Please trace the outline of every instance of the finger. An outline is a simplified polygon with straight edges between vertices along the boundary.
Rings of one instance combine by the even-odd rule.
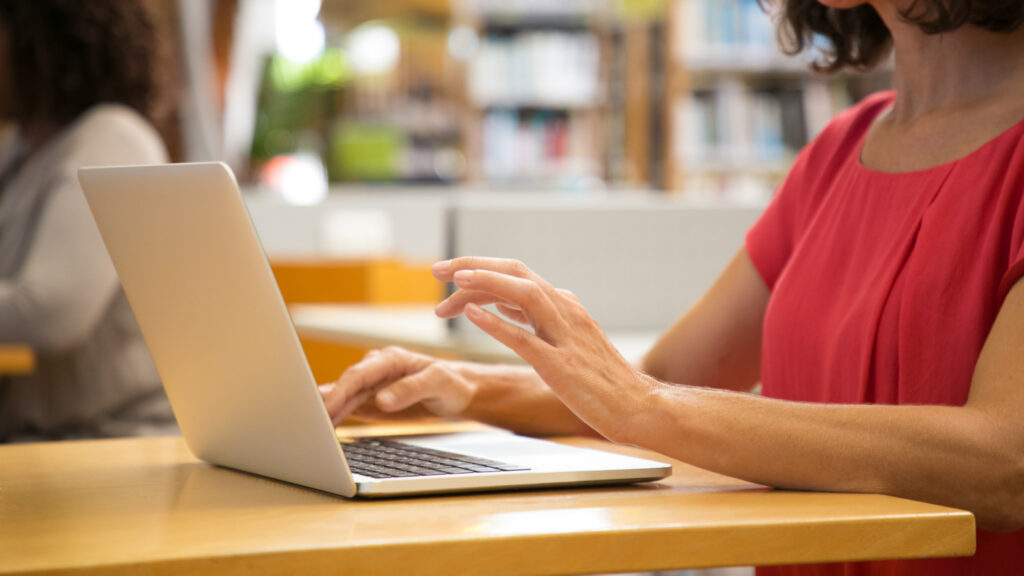
[[[558,309],[545,289],[534,281],[485,270],[463,270],[456,273],[453,278],[456,285],[463,289],[486,292],[493,294],[502,301],[520,309],[540,336],[545,337],[560,334],[565,324]]]
[[[332,412],[330,407],[335,389],[335,384],[333,383],[318,385],[318,390],[321,396],[321,399],[324,404],[332,423],[336,426],[338,425],[335,421],[336,416],[335,412]]]
[[[321,396],[322,401],[324,402],[325,406],[329,404],[335,393],[336,387],[336,383],[330,383],[318,385],[318,390]]]
[[[442,318],[452,318],[461,314],[467,304],[472,303],[482,306],[501,302],[501,300],[494,295],[486,292],[459,289],[435,307],[435,314]],[[503,302],[504,304],[513,305],[511,302]]]
[[[381,410],[372,399],[360,405],[356,410],[352,412],[351,417],[366,421],[404,421],[427,418],[436,416],[422,405],[415,405],[405,410],[397,412],[386,412]]]
[[[359,391],[351,395],[343,396],[340,392],[338,397],[325,401],[325,404],[329,404],[328,412],[332,422],[336,426],[341,426],[346,419],[358,412],[368,405],[372,405],[372,402],[368,402],[381,387],[376,387]]]
[[[337,382],[326,387],[321,387],[321,390],[327,389],[327,393],[324,399],[327,410],[332,419],[336,424],[350,413],[354,408],[353,403],[364,388],[371,386],[376,379],[372,374],[371,369],[367,367],[367,359],[354,365],[344,372]]]
[[[482,307],[493,303],[502,314],[516,322],[529,325],[529,321],[518,306],[502,301],[493,295],[483,292],[459,289],[435,307],[435,314],[441,318],[453,318],[461,314],[467,305],[471,303]]]
[[[512,259],[483,258],[477,257],[462,257],[449,261],[452,271],[451,276],[453,282],[456,274],[463,270],[485,270],[532,281],[545,292],[552,301],[556,302],[567,297],[575,300],[575,296],[569,290],[557,289],[521,261]]]
[[[405,410],[417,404],[422,404],[431,412],[439,416],[453,416],[463,412],[472,397],[472,386],[442,363],[435,363],[422,370],[397,382],[376,394],[376,405],[382,412],[395,412]]]
[[[346,399],[337,412],[331,415],[332,424],[336,427],[343,425],[344,421],[353,415],[361,411],[365,407],[372,405],[370,401],[373,391],[368,390],[360,392],[354,396]]]
[[[562,289],[560,288],[556,291],[564,298],[572,301],[579,302],[579,298],[571,291],[567,289]]]
[[[459,257],[453,259],[436,263],[431,270],[440,281],[451,282],[454,274],[461,270],[487,270],[511,276],[529,279],[546,283],[541,277],[534,272],[521,261],[512,259],[477,257]]]
[[[515,322],[522,324],[529,324],[529,320],[525,315],[522,310],[517,307],[515,307],[499,303],[496,306],[497,310],[503,315]]]
[[[353,403],[365,401],[369,393],[418,369],[425,362],[420,358],[398,347],[390,347],[377,353],[370,353],[362,360],[345,371],[329,392],[326,401],[327,408],[333,419],[338,415],[346,415],[354,409]]]
[[[540,365],[546,364],[550,355],[555,349],[552,345],[527,330],[506,321],[496,315],[472,304],[466,307],[465,313],[467,318],[485,332],[509,348],[524,360],[536,368]]]
[[[554,288],[553,286],[519,260],[509,259],[477,257],[460,257],[453,259],[436,263],[433,268],[434,276],[443,281],[454,281],[455,275],[463,270],[485,270],[505,275],[531,280],[554,302],[569,296],[572,300],[576,298],[571,292]],[[448,308],[447,304],[443,309],[444,313],[443,317],[453,317],[459,313],[455,308]],[[475,302],[483,306],[493,302]],[[516,303],[505,302],[514,306]]]

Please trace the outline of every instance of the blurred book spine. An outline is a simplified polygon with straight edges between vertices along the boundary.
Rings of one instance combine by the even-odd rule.
[[[485,114],[483,124],[483,175],[486,180],[497,183],[508,182],[530,182],[563,180],[567,178],[597,176],[599,171],[590,143],[594,137],[589,130],[589,123],[582,121],[573,121],[571,113],[542,110],[504,109],[490,109]]]
[[[562,22],[568,19],[579,19],[599,17],[607,13],[611,5],[611,0],[453,0],[456,4],[456,9],[466,13],[481,14],[493,19],[509,18],[517,22],[555,21]]]
[[[471,103],[480,108],[493,107],[582,108],[596,105],[599,101],[600,56],[597,39],[592,34],[584,32],[536,31],[510,35],[491,34],[486,36],[469,69],[469,92]]]
[[[670,14],[672,35],[668,45],[675,89],[668,96],[670,189],[734,195],[740,198],[768,197],[785,176],[796,154],[838,113],[872,91],[886,87],[888,80],[885,68],[871,75],[844,73],[830,77],[813,72],[811,65],[827,47],[827,43],[816,37],[801,55],[786,55],[778,43],[772,15],[766,14],[759,0],[672,0]]]
[[[604,158],[601,122],[608,101],[602,30],[605,25],[609,1],[589,0],[556,2],[529,0],[463,0],[461,6],[479,34],[479,45],[465,66],[465,87],[468,128],[467,146],[471,179],[488,184],[548,188],[603,187]]]
[[[777,46],[774,24],[757,0],[674,0],[677,4],[674,14],[677,19],[676,28],[683,36],[682,41],[676,43],[676,60],[689,68],[740,69],[800,69],[806,66],[806,60],[783,55]]]
[[[849,101],[831,102],[833,95],[827,88],[823,91],[782,85],[768,88],[755,87],[733,78],[726,77],[721,79],[710,88],[693,91],[677,99],[674,112],[677,160],[688,172],[712,169],[771,173],[785,170],[792,158],[820,129],[823,117],[830,118],[834,109],[845,107]],[[813,124],[815,132],[807,130]]]

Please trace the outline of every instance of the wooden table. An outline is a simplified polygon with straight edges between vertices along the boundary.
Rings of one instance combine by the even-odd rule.
[[[390,345],[398,345],[429,354],[488,362],[522,362],[510,349],[483,334],[461,334],[448,328],[447,321],[436,316],[432,305],[392,305],[388,306],[349,304],[301,304],[288,307],[297,331],[302,338],[362,348],[375,348]],[[639,358],[652,346],[658,334],[638,331],[634,332],[608,334],[612,342],[627,359]]]
[[[28,346],[12,344],[0,344],[0,376],[8,376],[29,374],[35,370],[35,356],[33,350]]]
[[[675,475],[657,484],[609,488],[566,489],[377,501],[353,501],[196,462],[178,437],[0,446],[0,574],[281,574],[540,574],[599,573],[715,566],[965,555],[974,553],[974,518],[967,512],[885,496],[774,491],[675,462]],[[598,445],[628,453],[648,453],[583,439],[566,439],[567,444]]]

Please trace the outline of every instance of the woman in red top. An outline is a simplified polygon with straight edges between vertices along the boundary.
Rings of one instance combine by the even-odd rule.
[[[1024,273],[1024,26],[1024,0],[790,0],[784,3],[787,24],[798,40],[815,31],[831,39],[836,49],[828,68],[871,65],[894,48],[894,91],[873,96],[834,120],[800,155],[773,203],[749,233],[746,244],[707,295],[666,332],[637,368],[622,359],[572,294],[553,288],[519,262],[464,257],[434,265],[435,276],[460,288],[437,308],[443,318],[461,313],[525,359],[533,369],[446,362],[396,349],[373,353],[323,390],[326,404],[337,422],[356,409],[363,415],[458,414],[538,435],[595,432],[616,441],[643,446],[711,470],[772,486],[796,489],[883,493],[971,510],[979,523],[977,554],[972,558],[764,569],[766,573],[834,574],[1023,574],[1024,562],[1024,282],[1016,282]],[[480,308],[491,302],[507,317],[532,325],[532,334]],[[760,380],[764,396],[742,394]]]

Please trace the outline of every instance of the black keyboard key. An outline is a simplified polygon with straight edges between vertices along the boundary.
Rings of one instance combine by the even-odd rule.
[[[380,439],[360,439],[354,442],[341,445],[351,468],[354,473],[376,478],[382,478],[463,474],[529,470],[528,467],[431,449]]]

